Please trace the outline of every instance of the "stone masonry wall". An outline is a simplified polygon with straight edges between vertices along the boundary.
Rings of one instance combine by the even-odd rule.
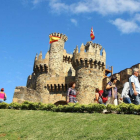
[[[36,102],[40,102],[48,104],[49,103],[55,103],[59,101],[66,101],[66,97],[67,93],[66,91],[58,92],[57,93],[51,92],[50,94],[40,93],[39,93],[35,90],[30,89],[26,87],[23,87],[19,86],[21,87],[16,87],[15,90],[13,100],[13,102],[23,103],[25,101]]]
[[[85,104],[94,103],[95,94],[95,90],[96,88],[100,88],[101,90],[102,85],[100,84],[102,81],[102,74],[103,74],[102,72],[95,69],[87,68],[81,68],[78,70],[77,71],[75,79],[76,83],[77,91],[79,91],[79,95],[77,97],[78,102],[82,104]]]
[[[63,57],[64,45],[64,41],[60,39],[60,40],[51,44],[50,47],[49,62],[49,72],[52,73],[56,73],[56,74],[60,75],[61,71],[62,73],[63,61]]]

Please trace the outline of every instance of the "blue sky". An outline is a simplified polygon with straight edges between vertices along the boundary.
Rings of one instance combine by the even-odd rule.
[[[70,54],[75,48],[77,44],[80,49],[82,43],[86,44],[87,41],[90,41],[90,30],[92,26],[95,34],[95,39],[93,42],[101,44],[106,51],[107,55],[107,65],[114,66],[114,73],[117,73],[122,70],[140,62],[139,56],[140,54],[140,0],[0,0],[0,50],[1,54],[0,61],[0,88],[4,87],[8,97],[7,103],[12,102],[15,86],[26,86],[27,78],[33,71],[33,66],[35,55],[41,51],[43,52],[43,58],[48,50],[49,44],[49,38],[48,36],[50,33],[57,32],[65,34],[68,36],[68,40],[65,44],[65,48]]]

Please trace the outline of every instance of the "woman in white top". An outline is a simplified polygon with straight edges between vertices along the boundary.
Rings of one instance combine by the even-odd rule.
[[[126,82],[124,85],[121,96],[120,100],[123,100],[124,103],[126,103],[130,104],[131,102],[129,95],[130,89],[129,82]]]

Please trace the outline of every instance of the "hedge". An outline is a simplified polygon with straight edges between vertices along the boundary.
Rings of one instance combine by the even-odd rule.
[[[101,113],[106,109],[108,112],[113,113],[111,112],[115,113],[113,112],[120,114],[140,114],[140,105],[128,104],[123,103],[117,106],[113,105],[110,104],[106,106],[102,104],[95,104],[83,105],[76,103],[77,104],[70,103],[67,105],[59,105],[57,106],[53,104],[45,104],[38,102],[40,103],[35,103],[26,101],[21,104],[19,103],[12,103],[8,104],[4,102],[2,103],[0,103],[0,109],[8,109],[25,110],[43,110],[57,112],[69,112],[88,113]]]

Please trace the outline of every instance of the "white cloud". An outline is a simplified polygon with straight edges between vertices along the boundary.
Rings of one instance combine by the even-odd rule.
[[[45,0],[34,0],[32,1],[33,5],[36,5],[44,1],[47,1]]]
[[[137,23],[136,24],[133,20],[131,21],[127,21],[120,18],[115,19],[117,20],[111,21],[110,22],[116,26],[122,33],[127,34],[135,32],[140,32],[140,28]]]
[[[59,0],[50,0],[49,5],[53,12],[59,13],[65,10],[66,11],[70,10],[69,9],[69,5],[66,4],[58,1]]]
[[[77,25],[77,20],[75,19],[71,19],[71,21],[76,27]]]
[[[97,12],[103,15],[112,14],[124,13],[125,12],[131,13],[140,12],[140,1],[134,0],[102,0],[80,0],[79,2],[75,2],[75,1],[71,4],[69,5],[59,0],[50,0],[50,6],[54,13],[55,12],[68,12],[68,11],[72,13],[86,13]]]
[[[117,17],[118,15],[126,13],[134,17],[130,18],[132,19],[127,20],[119,18],[118,18],[115,20],[110,22],[114,25],[118,27],[117,28],[123,33],[126,33],[139,32],[140,24],[139,26],[140,18],[140,0],[77,0],[69,1],[72,3],[68,4],[67,1],[68,0],[22,0],[25,1],[31,1],[35,8],[39,3],[43,2],[47,2],[51,10],[49,10],[53,13],[62,14],[60,13],[74,14],[89,13],[93,13],[95,12],[100,14],[104,16],[110,15],[114,15],[114,13]],[[73,19],[70,21],[76,25],[77,25],[77,20]]]
[[[136,14],[134,18],[135,21],[139,21],[140,23],[140,14]]]

